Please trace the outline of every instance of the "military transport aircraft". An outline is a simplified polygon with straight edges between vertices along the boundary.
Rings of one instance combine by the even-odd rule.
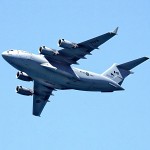
[[[99,36],[83,42],[77,44],[61,38],[58,42],[58,46],[64,49],[56,50],[52,49],[42,45],[39,49],[40,54],[36,55],[22,50],[8,50],[2,53],[3,58],[12,66],[19,70],[16,76],[19,79],[25,81],[33,81],[34,87],[33,85],[33,90],[20,86],[16,86],[16,92],[23,95],[33,95],[33,115],[40,116],[40,115],[50,96],[53,95],[52,92],[58,89],[63,90],[72,89],[84,91],[92,91],[111,92],[115,91],[124,90],[121,86],[122,83],[127,76],[132,73],[130,70],[148,59],[147,57],[143,57],[126,63],[120,64],[119,65],[115,64],[103,73],[99,74],[84,70],[79,69],[71,66],[73,64],[77,64],[78,59],[86,59],[85,55],[91,55],[91,51],[98,48],[98,47],[117,34],[118,26],[113,32],[109,32]]]

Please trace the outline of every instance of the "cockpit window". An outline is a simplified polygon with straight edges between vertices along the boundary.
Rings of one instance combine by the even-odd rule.
[[[9,53],[10,51],[14,51],[12,50],[8,50],[7,53]]]
[[[14,50],[8,50],[7,52],[8,54]]]

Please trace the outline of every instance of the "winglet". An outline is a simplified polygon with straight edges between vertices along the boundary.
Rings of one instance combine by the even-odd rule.
[[[119,27],[118,27],[111,33],[117,34]]]

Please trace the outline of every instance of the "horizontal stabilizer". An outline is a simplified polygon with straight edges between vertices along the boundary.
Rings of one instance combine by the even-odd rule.
[[[124,63],[119,65],[115,64],[111,66],[108,70],[105,71],[102,75],[107,77],[114,81],[120,85],[122,84],[124,80],[128,75],[132,74],[132,72],[130,70],[135,67],[142,63],[148,59],[150,58],[146,57],[143,57],[138,59],[137,59]]]
[[[128,62],[118,65],[116,66],[118,67],[126,70],[130,70],[137,66],[150,58],[146,57],[141,57],[143,58],[136,59],[132,61]]]

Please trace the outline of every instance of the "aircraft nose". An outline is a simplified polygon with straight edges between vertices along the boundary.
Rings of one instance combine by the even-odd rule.
[[[2,53],[2,57],[5,59],[6,58],[8,54],[7,55],[7,51],[5,51]]]
[[[12,58],[9,56],[13,56],[8,52],[10,51],[5,51],[1,54],[2,56],[6,61],[10,61]]]

